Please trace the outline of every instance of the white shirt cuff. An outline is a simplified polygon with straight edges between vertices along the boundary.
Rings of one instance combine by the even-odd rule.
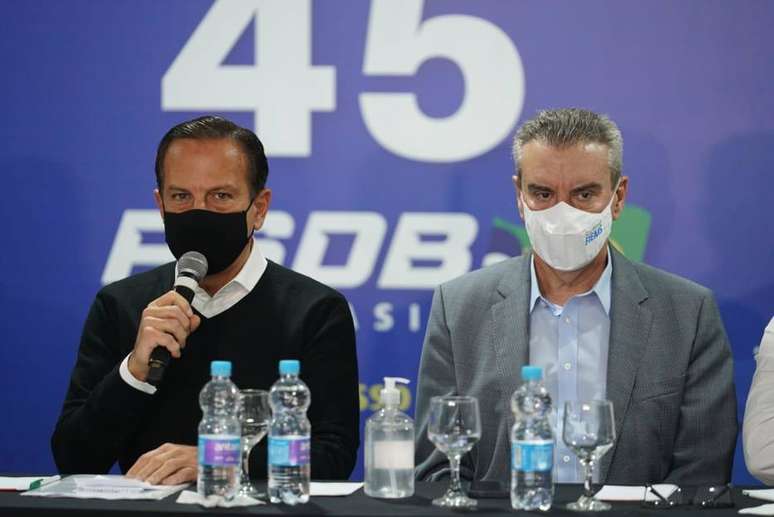
[[[150,394],[155,394],[157,388],[148,383],[140,381],[132,375],[128,368],[128,360],[132,353],[129,353],[122,362],[119,368],[119,374],[124,381],[132,387],[145,393]]]

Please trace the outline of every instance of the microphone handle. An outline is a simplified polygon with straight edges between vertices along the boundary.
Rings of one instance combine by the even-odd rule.
[[[195,295],[194,290],[182,284],[174,285],[174,290],[179,294],[190,304],[193,300]]]
[[[171,359],[171,355],[168,349],[158,344],[153,350],[148,361],[149,370],[146,382],[155,387],[159,385],[163,377],[165,370]],[[184,285],[176,285],[173,289],[191,304],[195,294],[192,289]]]

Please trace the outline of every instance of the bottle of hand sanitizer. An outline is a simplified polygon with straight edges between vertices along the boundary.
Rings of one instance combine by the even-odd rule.
[[[414,494],[414,424],[411,418],[399,410],[400,392],[395,386],[396,382],[408,384],[409,380],[403,378],[385,377],[385,386],[381,393],[382,409],[375,413],[366,421],[365,436],[365,477],[364,490],[368,496],[382,498],[400,498],[409,497]]]

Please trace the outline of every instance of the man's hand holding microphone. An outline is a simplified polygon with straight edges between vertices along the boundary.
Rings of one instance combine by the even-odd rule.
[[[170,358],[180,358],[188,336],[196,330],[201,322],[200,316],[196,315],[191,307],[195,288],[207,272],[207,259],[199,252],[188,252],[181,256],[177,264],[177,276],[174,288],[149,304],[143,311],[133,351],[128,360],[128,370],[137,379],[157,386],[161,381]],[[125,475],[155,484],[180,484],[196,480],[198,467],[197,460],[197,447],[167,443],[142,455]]]
[[[143,311],[133,351],[128,361],[128,367],[131,374],[139,381],[146,382],[150,369],[149,361],[153,350],[159,347],[165,348],[173,358],[180,358],[182,350],[185,346],[187,337],[196,330],[201,322],[201,318],[194,313],[189,302],[180,294],[174,291],[169,291],[149,304]]]

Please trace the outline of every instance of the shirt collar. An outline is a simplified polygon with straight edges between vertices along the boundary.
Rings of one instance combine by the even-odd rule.
[[[236,286],[241,286],[246,292],[250,292],[258,282],[266,270],[268,264],[266,259],[262,254],[257,244],[253,242],[251,248],[250,253],[245,263],[236,276],[211,297],[216,298],[219,294],[230,291]],[[206,299],[210,298],[209,294],[201,287],[197,286],[195,293],[197,297]],[[175,277],[177,277],[178,268],[176,263],[175,268]]]
[[[227,284],[221,290],[233,283],[238,284],[245,288],[248,292],[252,290],[261,278],[267,267],[267,261],[260,251],[258,245],[253,241],[251,246],[251,250],[247,260],[237,275]]]
[[[592,292],[596,294],[603,308],[608,316],[610,312],[611,298],[612,257],[610,247],[608,246],[607,264],[600,277],[590,291],[573,296],[576,297],[584,296]],[[555,306],[541,295],[534,264],[534,252],[530,258],[530,271],[531,279],[530,302],[529,306],[531,311],[539,299],[543,299],[550,306]]]

